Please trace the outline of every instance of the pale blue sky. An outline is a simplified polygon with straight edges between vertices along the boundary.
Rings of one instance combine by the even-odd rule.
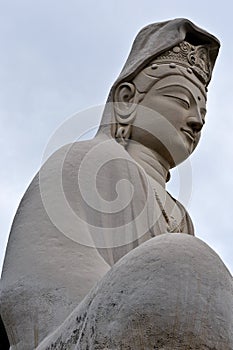
[[[140,28],[150,23],[178,17],[185,17],[214,34],[220,39],[222,46],[209,91],[207,120],[201,143],[191,159],[193,188],[189,211],[196,227],[196,235],[204,240],[217,251],[230,270],[233,271],[232,251],[233,247],[233,228],[232,221],[233,196],[232,163],[233,135],[233,99],[232,92],[233,32],[232,17],[233,9],[230,1],[212,2],[195,1],[191,2],[185,1],[117,0],[58,1],[52,0],[17,0],[0,1],[0,110],[2,162],[0,177],[1,190],[0,205],[1,218],[0,225],[0,265],[1,267],[6,242],[14,215],[20,200],[32,178],[40,166],[44,150],[56,128],[69,116],[85,108],[104,103],[111,85],[119,73],[127,56],[134,37]],[[176,172],[170,187],[176,194],[177,178]]]

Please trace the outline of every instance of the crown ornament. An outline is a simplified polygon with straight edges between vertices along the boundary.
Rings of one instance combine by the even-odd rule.
[[[181,65],[188,68],[190,71],[190,68],[193,72],[200,80],[204,85],[207,85],[210,79],[211,71],[209,61],[210,63],[209,53],[208,49],[204,45],[195,46],[186,41],[185,40],[171,49],[166,51],[158,56],[154,61],[153,59],[152,65],[161,64],[167,63],[172,64],[172,63]]]

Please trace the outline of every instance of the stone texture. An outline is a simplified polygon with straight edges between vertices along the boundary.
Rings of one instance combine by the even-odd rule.
[[[58,330],[58,331],[39,346],[37,350],[75,350],[100,350],[104,349],[113,350],[143,350],[233,350],[233,289],[232,276],[216,253],[207,245],[197,238],[187,235],[179,235],[174,233],[161,235],[150,240],[126,255],[112,268],[87,297]]]

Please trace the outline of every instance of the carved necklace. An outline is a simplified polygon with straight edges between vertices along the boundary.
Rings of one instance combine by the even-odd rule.
[[[166,223],[167,223],[167,230],[169,233],[180,232],[178,233],[182,232],[181,226],[182,228],[182,223],[183,219],[182,219],[180,224],[178,224],[176,219],[172,217],[170,219],[165,209],[155,188],[153,188],[155,196],[156,199],[160,209],[164,218]]]

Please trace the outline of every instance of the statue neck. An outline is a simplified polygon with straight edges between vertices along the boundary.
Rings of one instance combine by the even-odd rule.
[[[170,167],[167,161],[156,152],[139,143],[130,141],[126,149],[130,155],[138,164],[142,166],[146,173],[162,186],[164,189],[165,187],[167,178]]]

